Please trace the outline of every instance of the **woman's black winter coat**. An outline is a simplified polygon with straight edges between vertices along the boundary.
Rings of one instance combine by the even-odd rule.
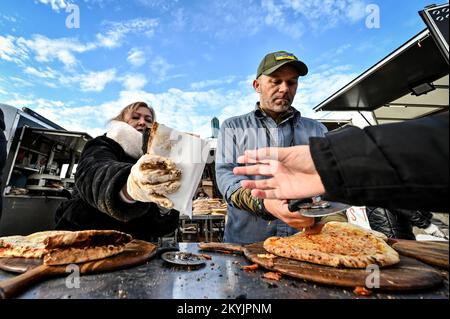
[[[119,143],[105,136],[100,136],[86,143],[79,161],[75,176],[75,187],[71,199],[61,204],[56,213],[57,229],[71,230],[108,229],[122,231],[131,235],[135,238],[154,242],[158,237],[171,233],[178,227],[179,211],[172,210],[168,213],[162,214],[157,204],[137,202],[133,204],[129,204],[122,201],[119,196],[120,189],[126,184],[132,165],[138,160],[127,155]]]

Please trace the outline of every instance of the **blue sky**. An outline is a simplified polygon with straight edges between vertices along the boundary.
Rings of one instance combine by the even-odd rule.
[[[252,110],[257,99],[251,85],[261,58],[268,52],[282,50],[293,52],[309,66],[309,74],[301,79],[294,105],[305,116],[318,118],[324,115],[311,111],[313,107],[425,28],[417,12],[433,2],[418,0],[388,0],[376,1],[354,0],[78,0],[2,0],[0,6],[0,102],[19,107],[29,107],[67,129],[86,132],[94,136],[105,133],[105,123],[127,104],[140,100],[147,102],[155,108],[158,121],[180,130],[198,133],[205,137],[211,135],[210,120],[214,115],[220,120]],[[72,27],[76,11],[70,8],[79,8],[79,27]],[[376,13],[379,9],[379,25],[375,21]]]

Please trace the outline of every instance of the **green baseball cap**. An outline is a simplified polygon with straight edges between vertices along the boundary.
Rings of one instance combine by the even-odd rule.
[[[278,52],[273,52],[266,55],[261,62],[257,70],[257,74],[256,78],[263,74],[265,75],[269,75],[276,71],[280,67],[289,63],[298,70],[299,76],[303,76],[308,73],[308,69],[305,63],[297,59],[297,58],[294,54],[284,51],[276,51]]]

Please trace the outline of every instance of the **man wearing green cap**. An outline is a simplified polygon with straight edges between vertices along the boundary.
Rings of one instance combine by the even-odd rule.
[[[250,190],[241,188],[240,181],[247,179],[261,179],[266,177],[256,176],[235,176],[232,169],[237,166],[237,157],[244,154],[245,150],[265,147],[269,145],[283,147],[308,144],[310,136],[324,136],[327,130],[325,126],[318,121],[300,116],[300,112],[291,106],[297,90],[299,77],[307,75],[308,67],[294,55],[283,50],[265,55],[257,70],[256,78],[253,82],[253,87],[258,94],[260,100],[252,112],[227,119],[222,125],[219,136],[216,154],[216,173],[218,186],[228,205],[228,213],[224,241],[243,244],[262,241],[271,236],[288,236],[298,232],[302,228],[312,226],[315,220],[288,211],[287,201],[266,199],[262,200],[252,196]]]

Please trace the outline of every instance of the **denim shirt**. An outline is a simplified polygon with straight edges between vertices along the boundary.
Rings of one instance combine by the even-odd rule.
[[[291,115],[285,118],[278,124],[269,116],[262,111],[257,103],[255,110],[243,115],[230,118],[223,122],[218,139],[215,164],[217,183],[220,191],[228,205],[227,222],[225,228],[224,242],[244,244],[262,241],[271,236],[289,236],[299,231],[279,220],[267,221],[249,212],[234,207],[231,201],[231,196],[240,186],[241,181],[247,179],[262,179],[267,177],[259,176],[237,176],[233,174],[233,168],[237,166],[237,158],[247,150],[272,146],[285,147],[309,144],[309,137],[318,136],[324,136],[327,131],[326,127],[321,123],[312,119],[301,117],[300,112],[293,107]]]

